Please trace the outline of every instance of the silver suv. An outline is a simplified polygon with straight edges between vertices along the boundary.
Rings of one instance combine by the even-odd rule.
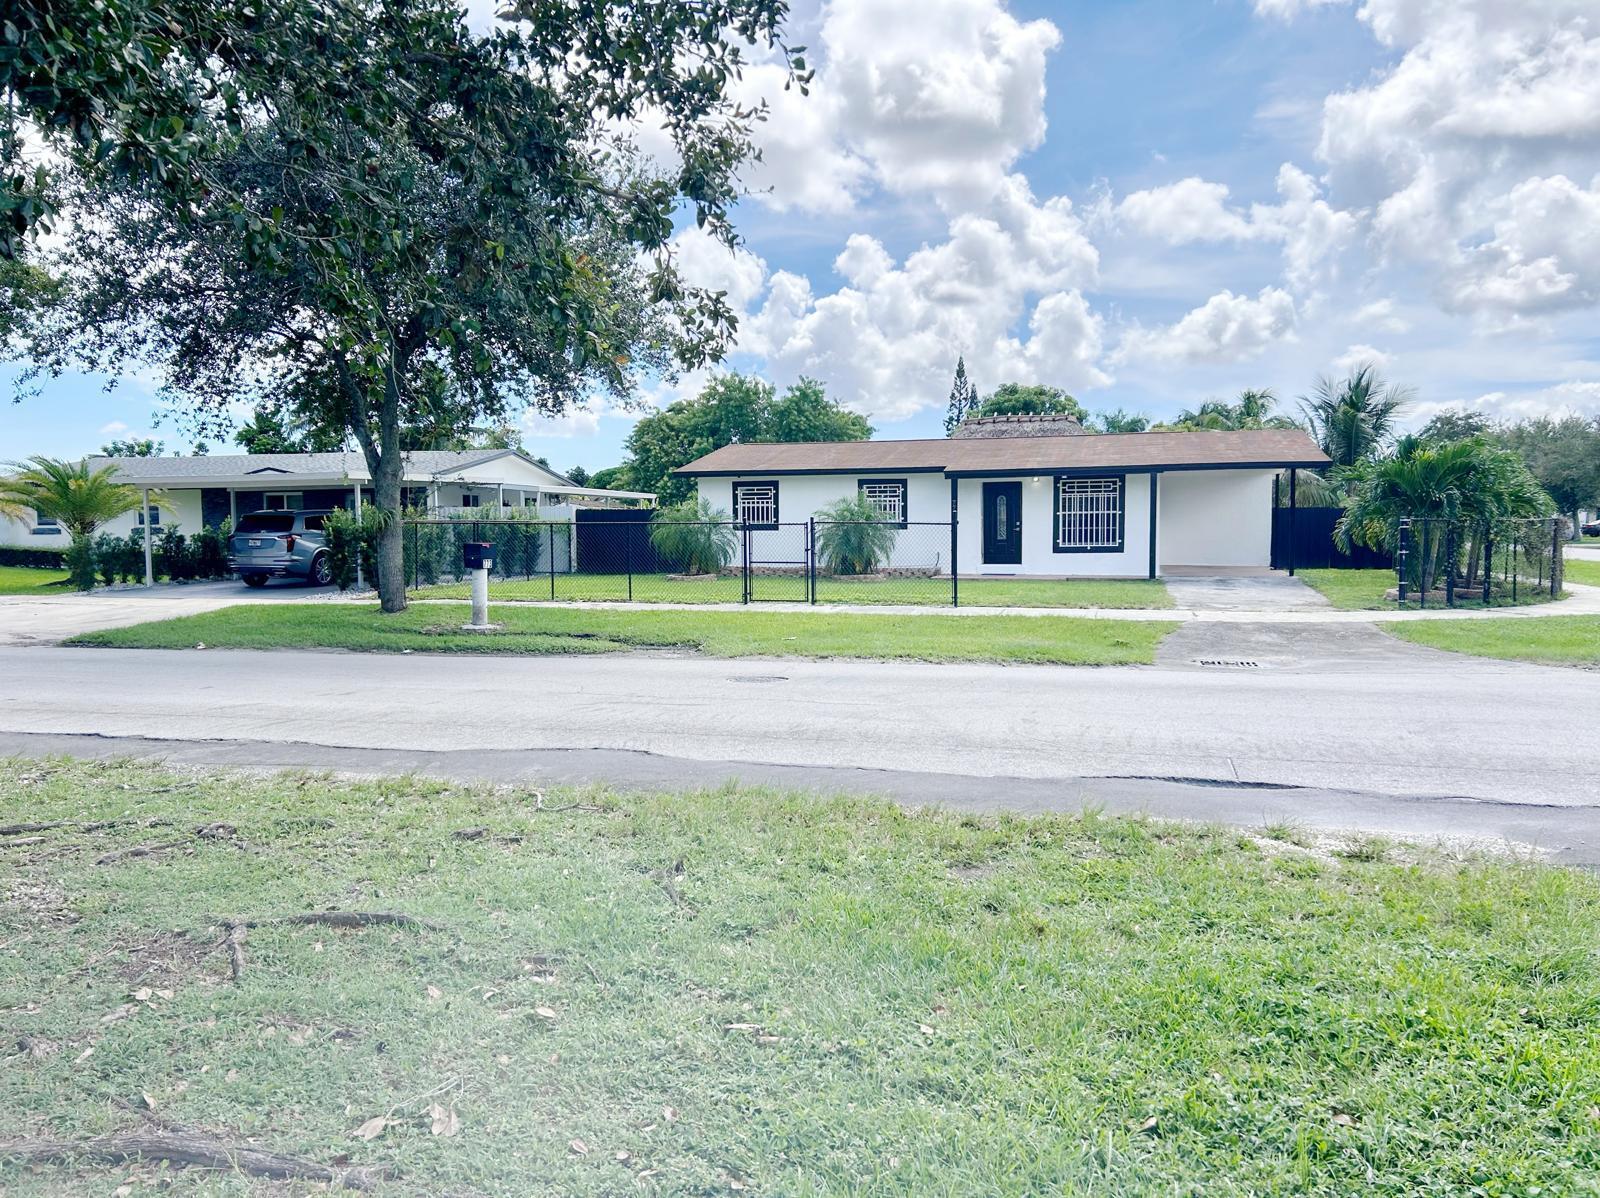
[[[325,542],[324,522],[329,510],[265,510],[243,515],[229,541],[228,567],[249,587],[262,588],[270,577],[298,578],[313,586],[328,586],[333,580],[331,561]]]

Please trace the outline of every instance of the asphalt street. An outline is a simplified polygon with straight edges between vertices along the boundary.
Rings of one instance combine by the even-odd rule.
[[[1193,626],[1170,638],[1157,667],[1102,669],[783,660],[733,661],[669,655],[527,658],[286,652],[101,650],[52,647],[0,648],[0,752],[138,752],[229,764],[438,773],[442,775],[691,787],[738,780],[979,808],[1076,809],[1086,805],[1240,823],[1281,818],[1311,826],[1518,840],[1572,861],[1600,861],[1600,817],[1591,750],[1575,732],[1600,713],[1600,681],[1593,673],[1490,662],[1401,647],[1371,629],[1330,630],[1342,642],[1318,648],[1307,633]]]

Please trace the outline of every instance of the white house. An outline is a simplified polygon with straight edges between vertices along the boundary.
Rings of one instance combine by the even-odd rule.
[[[151,506],[151,525],[158,530],[175,524],[190,533],[257,509],[358,508],[373,501],[373,489],[363,454],[357,452],[221,455],[190,457],[91,458],[91,466],[115,466],[117,480],[162,494]],[[408,504],[438,510],[483,508],[486,519],[499,507],[535,508],[542,519],[569,520],[578,506],[654,503],[654,494],[581,487],[517,450],[415,451],[405,455],[403,478]],[[49,519],[21,522],[0,519],[0,544],[65,548],[69,538]],[[104,532],[124,536],[144,522],[142,509],[102,526]]]
[[[800,528],[841,496],[866,495],[883,518],[904,526],[888,567],[964,575],[1059,577],[1156,577],[1165,571],[1270,567],[1275,475],[1330,465],[1328,458],[1303,430],[1181,431],[1091,435],[1069,417],[1002,417],[968,421],[953,438],[796,444],[734,444],[714,451],[677,471],[696,480],[700,496],[752,529],[751,563],[780,562],[790,557]]]

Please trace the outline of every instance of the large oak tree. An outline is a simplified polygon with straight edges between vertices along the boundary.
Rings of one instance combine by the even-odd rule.
[[[730,244],[738,167],[752,155],[751,126],[761,113],[734,101],[733,88],[751,47],[784,56],[793,83],[805,84],[804,60],[780,42],[784,0],[644,0],[621,6],[578,0],[519,0],[488,35],[471,33],[452,0],[262,0],[242,7],[219,5],[228,50],[205,65],[196,136],[157,170],[105,169],[92,153],[75,158],[62,195],[79,223],[60,262],[50,264],[68,294],[32,327],[27,349],[37,369],[162,367],[168,397],[215,428],[246,402],[349,433],[366,457],[381,512],[399,512],[405,430],[421,425],[496,426],[523,404],[556,413],[597,388],[625,396],[642,373],[700,364],[719,355],[734,327],[724,297],[685,286],[668,247],[680,213]],[[404,607],[400,525],[391,518],[376,551],[381,603],[390,612]],[[673,140],[674,162],[659,165],[632,153],[625,131],[641,120],[661,125]]]

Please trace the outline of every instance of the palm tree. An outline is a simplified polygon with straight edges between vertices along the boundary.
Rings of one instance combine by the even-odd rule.
[[[1237,400],[1231,403],[1218,399],[1206,399],[1195,409],[1181,411],[1169,427],[1184,430],[1217,430],[1226,431],[1297,427],[1297,422],[1291,417],[1274,414],[1277,398],[1269,388],[1249,388],[1240,392]]]
[[[1390,457],[1365,459],[1342,473],[1351,494],[1334,532],[1335,540],[1347,552],[1352,542],[1393,551],[1398,547],[1401,519],[1448,521],[1459,530],[1463,546],[1470,539],[1472,560],[1477,561],[1482,534],[1496,535],[1498,522],[1549,516],[1555,506],[1517,454],[1477,438],[1442,444],[1405,436]],[[1431,552],[1418,564],[1423,587],[1430,587],[1437,569],[1443,566],[1444,540],[1438,537]]]
[[[737,536],[726,512],[713,507],[707,499],[689,500],[659,512],[651,523],[649,533],[652,546],[659,559],[670,568],[692,575],[714,575],[727,567],[737,551]]]
[[[1300,398],[1300,406],[1314,437],[1336,466],[1350,466],[1374,455],[1393,434],[1399,413],[1414,399],[1414,390],[1385,380],[1374,363],[1365,363],[1346,378],[1337,380],[1324,376],[1318,378],[1312,396]]]
[[[71,462],[37,456],[26,461],[10,463],[16,473],[0,478],[0,514],[29,521],[35,515],[54,519],[72,537],[66,560],[73,583],[81,590],[93,589],[95,577],[94,557],[89,539],[99,525],[142,506],[140,489],[114,481],[115,467],[90,468],[87,461]]]
[[[896,524],[885,521],[882,513],[862,494],[853,499],[843,498],[821,509],[817,514],[817,552],[826,573],[836,576],[870,574],[891,556],[898,537]]]

